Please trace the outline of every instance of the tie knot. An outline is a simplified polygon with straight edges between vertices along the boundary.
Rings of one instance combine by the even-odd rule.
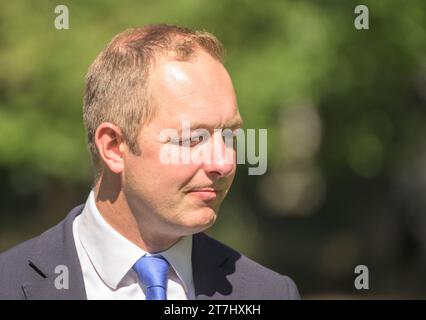
[[[149,256],[145,255],[136,262],[133,267],[134,270],[138,275],[139,280],[144,284],[147,290],[147,296],[149,296],[151,291],[155,290],[155,292],[159,290],[165,294],[167,286],[167,279],[169,264],[167,260],[163,256],[159,255],[155,255]]]

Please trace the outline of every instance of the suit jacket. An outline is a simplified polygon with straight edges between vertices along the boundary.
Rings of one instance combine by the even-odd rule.
[[[34,239],[29,240],[5,252],[0,255],[0,299],[87,299],[82,272],[73,236],[72,225],[75,217],[81,213],[84,205],[80,205],[72,210],[65,219],[55,226]],[[300,299],[296,285],[289,277],[281,275],[260,265],[203,233],[193,235],[192,259],[193,269],[193,276],[196,299]],[[69,273],[68,289],[56,289],[55,280],[59,275],[59,271],[54,269],[60,265],[67,266]]]

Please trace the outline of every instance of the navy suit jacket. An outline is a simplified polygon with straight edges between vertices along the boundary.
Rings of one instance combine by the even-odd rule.
[[[57,225],[38,236],[0,254],[0,299],[87,299],[82,272],[73,237],[72,226],[75,217],[81,213],[84,205],[80,205],[72,210],[65,219]],[[281,275],[260,265],[203,233],[193,235],[192,261],[193,267],[193,276],[196,299],[300,299],[299,293],[295,284],[289,277]],[[56,289],[54,280],[60,275],[55,273],[55,268],[60,265],[67,266],[69,273],[69,284],[68,289]]]

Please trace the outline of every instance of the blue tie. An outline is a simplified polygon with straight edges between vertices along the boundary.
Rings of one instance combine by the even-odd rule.
[[[145,285],[146,289],[146,300],[167,300],[166,290],[167,292],[167,280],[169,264],[167,260],[163,256],[159,255],[155,255],[149,256],[145,255],[136,262],[133,267],[134,270],[138,275],[139,280]]]

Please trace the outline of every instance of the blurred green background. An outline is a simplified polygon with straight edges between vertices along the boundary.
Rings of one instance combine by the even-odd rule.
[[[223,205],[219,219],[211,232],[216,237],[270,268],[294,278],[304,298],[426,298],[426,292],[426,118],[426,4],[425,0],[395,1],[250,1],[246,0],[124,1],[18,1],[0,1],[0,252],[38,234],[61,220],[72,207],[84,202],[90,189],[92,176],[81,112],[85,72],[97,54],[114,35],[129,27],[153,23],[177,24],[212,32],[223,42],[227,51],[227,67],[233,79],[246,128],[268,128],[268,170],[264,176],[248,176],[246,167],[240,165],[232,191]],[[370,290],[359,291],[354,288],[355,265],[368,265],[370,273]],[[70,30],[54,29],[54,8],[61,3],[69,7]],[[369,30],[356,30],[354,9],[360,3],[369,7]]]

